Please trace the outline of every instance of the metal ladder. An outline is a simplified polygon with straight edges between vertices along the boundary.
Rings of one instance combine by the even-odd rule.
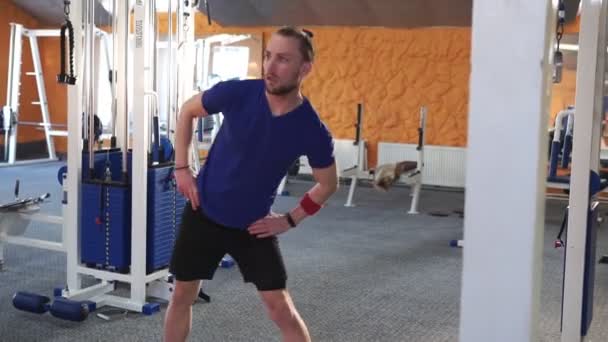
[[[4,150],[4,164],[13,165],[17,163],[32,162],[39,162],[45,160],[57,160],[53,136],[64,136],[65,132],[52,130],[47,100],[43,73],[37,39],[39,37],[55,37],[59,35],[58,30],[29,30],[25,28],[21,24],[11,23],[8,78],[7,97],[7,105],[3,108],[4,118],[5,135]],[[19,108],[20,82],[22,58],[22,39],[24,35],[29,38],[31,52],[34,69],[34,72],[26,72],[26,75],[35,76],[38,95],[40,99],[31,103],[40,106],[42,122],[28,122],[19,120]],[[16,161],[18,125],[42,127],[44,131],[48,154],[48,158],[18,162]]]

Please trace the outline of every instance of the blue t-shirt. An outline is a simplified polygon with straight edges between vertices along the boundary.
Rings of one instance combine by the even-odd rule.
[[[245,229],[252,223],[268,214],[274,201],[279,184],[294,161],[303,155],[307,156],[311,168],[326,168],[334,163],[333,139],[329,131],[307,99],[293,111],[279,116],[273,116],[265,94],[265,86],[263,80],[223,81],[205,91],[202,98],[203,105],[208,114],[223,113],[224,119],[197,180],[202,209],[209,218],[222,225],[239,229]]]

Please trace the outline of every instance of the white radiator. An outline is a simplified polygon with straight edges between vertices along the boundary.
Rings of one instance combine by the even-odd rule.
[[[424,168],[422,176],[422,180],[423,184],[428,185],[465,188],[465,180],[466,148],[426,145],[424,148]],[[378,165],[400,161],[416,161],[417,157],[416,144],[405,144],[380,142],[378,146]]]

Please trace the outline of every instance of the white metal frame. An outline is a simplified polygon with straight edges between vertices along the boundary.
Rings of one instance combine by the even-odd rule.
[[[151,107],[148,97],[157,95],[152,90],[152,75],[153,61],[151,57],[152,44],[148,38],[154,32],[151,26],[153,2],[137,0],[134,7],[135,42],[133,52],[135,61],[144,61],[132,64],[134,72],[133,85],[127,85],[127,56],[120,56],[117,60],[116,73],[118,77],[117,105],[119,122],[128,114],[127,89],[133,88],[133,115],[132,198],[132,211],[131,266],[129,274],[122,274],[89,268],[80,263],[79,228],[81,173],[81,141],[79,132],[82,125],[81,116],[83,106],[82,99],[82,82],[69,90],[69,109],[70,117],[68,129],[70,138],[68,160],[68,206],[66,218],[66,224],[69,230],[66,237],[67,255],[67,287],[63,292],[63,296],[77,300],[85,299],[95,301],[98,306],[109,305],[137,312],[145,310],[146,298],[153,296],[169,300],[172,286],[168,281],[168,268],[150,274],[146,274],[147,197],[139,195],[147,193],[147,180],[150,116]],[[121,2],[122,8],[116,12],[118,16],[118,29],[117,38],[127,50],[128,42],[128,2]],[[108,294],[116,287],[116,282],[130,283],[129,298],[118,297]],[[81,4],[77,2],[72,4],[71,17],[73,22],[80,22]],[[97,285],[83,289],[82,280],[83,276],[91,276],[102,281]],[[185,39],[193,38],[194,24],[194,16],[190,15],[188,21],[192,35],[184,35]],[[74,25],[76,37],[82,36],[80,25]],[[76,57],[77,70],[83,71],[82,61]],[[82,40],[76,40],[76,51],[82,51]],[[187,89],[187,81],[181,88]]]
[[[57,159],[55,150],[48,106],[45,89],[44,79],[38,46],[37,38],[59,36],[59,30],[35,30],[27,29],[20,24],[16,23],[10,23],[11,30],[10,37],[9,62],[8,74],[7,103],[5,113],[5,128],[9,125],[8,119],[15,122],[10,132],[5,132],[5,155],[6,163],[0,163],[0,165],[13,165],[17,164],[38,162],[46,160],[52,161]],[[34,70],[33,72],[26,72],[27,75],[35,76],[39,100],[31,103],[40,106],[42,122],[25,123],[19,121],[19,108],[20,82],[22,58],[22,37],[28,37],[30,46]],[[31,125],[43,127],[45,134],[45,139],[47,147],[48,158],[44,159],[30,160],[20,162],[16,160],[18,127],[21,125]]]
[[[426,140],[425,127],[426,127],[427,107],[421,107],[419,118],[419,130],[422,130],[422,140],[417,149],[417,165],[415,169],[402,176],[405,176],[406,184],[410,184],[412,187],[411,195],[412,199],[408,214],[419,214],[418,208],[420,192],[422,187],[422,176],[424,165],[424,148]],[[367,169],[367,147],[365,141],[361,140],[358,145],[357,154],[357,164],[355,167],[345,170],[341,173],[341,177],[350,177],[351,181],[345,207],[353,207],[357,206],[353,203],[354,193],[359,179],[373,180],[373,170]]]
[[[424,165],[424,147],[426,143],[426,126],[427,108],[422,106],[420,114],[420,119],[419,128],[422,132],[418,134],[422,134],[420,146],[418,146],[417,161],[417,168],[412,172],[405,177],[413,180],[413,189],[412,200],[410,209],[408,213],[411,214],[419,214],[418,209],[420,193],[423,183],[422,176]]]
[[[353,202],[354,193],[359,179],[372,179],[373,177],[370,173],[370,171],[367,167],[367,142],[364,140],[359,140],[357,147],[357,164],[350,169],[342,170],[340,177],[350,177],[351,181],[347,198],[347,200],[344,206],[349,207],[354,207],[356,206]]]

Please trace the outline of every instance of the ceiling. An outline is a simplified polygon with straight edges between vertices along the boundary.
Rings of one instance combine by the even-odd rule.
[[[16,5],[45,25],[60,27],[64,20],[64,7],[63,0],[10,0]],[[106,7],[112,9],[107,4],[112,2],[108,0],[95,0],[96,5],[95,10],[95,21],[97,26],[108,25],[111,23],[111,12],[105,9]]]
[[[287,24],[294,25],[369,26],[398,27],[404,28],[448,26],[465,27],[471,25],[472,7],[473,0],[208,0],[212,19],[225,26],[278,26]],[[59,26],[63,20],[63,0],[10,0],[46,25]],[[96,24],[101,25],[110,24],[112,0],[94,0],[96,4]],[[580,0],[565,0],[568,21],[575,17]],[[200,10],[206,13],[205,0],[198,0]],[[158,8],[165,8],[167,0],[158,0]]]
[[[212,19],[225,26],[268,26],[293,25],[372,26],[411,28],[412,27],[471,26],[472,8],[473,0],[288,0],[208,0]],[[579,0],[565,0],[567,21],[574,19],[578,11]],[[199,10],[206,13],[205,0],[199,0]]]
[[[306,25],[315,26],[321,25],[344,26],[377,26],[401,28],[439,26],[465,27],[471,25],[472,0],[288,0],[208,0],[212,19],[225,26],[278,26],[287,24],[302,26]],[[64,18],[62,0],[10,0],[43,23],[50,26],[60,26]],[[96,4],[96,25],[110,25],[112,16],[111,9],[113,0],[94,0]],[[574,19],[578,11],[579,0],[565,0],[567,21]],[[564,51],[564,64],[567,69],[576,69],[576,51]],[[577,44],[578,34],[564,35],[563,43]],[[156,0],[159,10],[167,7],[167,0]],[[206,14],[205,0],[198,0],[199,9]]]
[[[229,1],[219,0],[208,0],[210,8],[212,19],[223,25],[232,26],[251,26],[312,25],[355,26],[413,27],[428,26],[470,26],[472,11],[472,0],[345,0],[233,0]],[[206,12],[204,1],[199,1],[199,8],[202,12]]]

